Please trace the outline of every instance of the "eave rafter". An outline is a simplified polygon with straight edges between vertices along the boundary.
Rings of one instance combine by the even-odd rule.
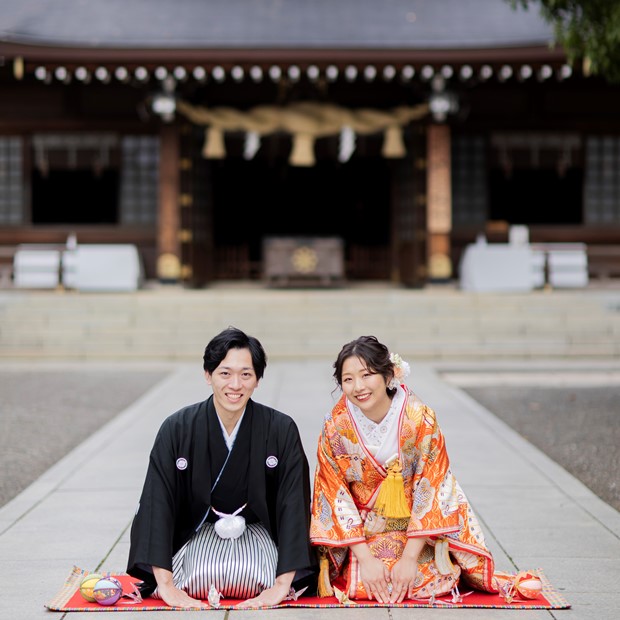
[[[121,49],[86,47],[49,47],[0,43],[0,56],[13,60],[15,77],[32,75],[41,81],[80,82],[136,82],[161,81],[171,76],[180,81],[188,80],[221,82],[227,80],[239,82],[247,79],[254,81],[308,78],[311,82],[322,78],[332,82],[341,79],[352,81],[361,77],[367,81],[400,79],[406,81],[414,79],[430,80],[437,74],[446,79],[505,81],[512,78],[523,80],[534,78],[543,81],[553,77],[562,80],[573,75],[573,69],[567,64],[565,55],[561,50],[544,46],[484,49],[429,49],[423,50],[401,49],[189,49]]]

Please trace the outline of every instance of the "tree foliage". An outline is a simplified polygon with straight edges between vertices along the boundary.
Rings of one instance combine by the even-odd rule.
[[[514,9],[520,6],[526,9],[535,6],[540,7],[542,15],[555,28],[555,41],[563,47],[571,64],[583,62],[586,72],[603,77],[610,82],[620,83],[620,0],[509,0]]]

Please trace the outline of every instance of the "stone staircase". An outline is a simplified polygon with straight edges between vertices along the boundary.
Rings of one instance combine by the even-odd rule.
[[[232,324],[261,339],[271,359],[308,357],[334,359],[342,344],[360,335],[374,334],[394,350],[413,360],[456,361],[558,359],[620,361],[620,289],[567,291],[537,291],[525,294],[474,294],[442,287],[413,290],[380,285],[363,285],[338,289],[271,289],[251,284],[191,290],[174,287],[155,287],[128,294],[24,291],[8,290],[0,292],[0,360],[58,360],[177,361],[200,362],[205,344],[215,333]]]

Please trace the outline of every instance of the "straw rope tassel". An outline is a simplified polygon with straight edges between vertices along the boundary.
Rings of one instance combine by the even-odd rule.
[[[323,547],[319,547],[319,572],[317,593],[320,598],[334,596],[334,591],[330,583],[329,566],[329,561],[327,555],[327,550]]]
[[[402,473],[402,468],[398,459],[389,465],[387,472],[387,477],[382,481],[375,505],[375,511],[379,514],[388,518],[407,518],[411,516],[411,511],[407,504]]]
[[[204,158],[215,159],[222,159],[226,157],[226,151],[223,131],[219,128],[213,126],[206,129],[205,134],[205,141],[203,147],[202,155]]]

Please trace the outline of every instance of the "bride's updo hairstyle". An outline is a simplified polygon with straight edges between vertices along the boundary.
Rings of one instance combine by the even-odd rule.
[[[382,375],[385,380],[387,386],[394,377],[394,365],[390,358],[389,349],[374,336],[361,336],[343,346],[334,364],[334,372],[333,376],[339,387],[342,387],[342,370],[344,362],[351,357],[355,357],[359,358],[370,372]],[[396,391],[396,388],[386,388],[387,393],[391,398]]]

